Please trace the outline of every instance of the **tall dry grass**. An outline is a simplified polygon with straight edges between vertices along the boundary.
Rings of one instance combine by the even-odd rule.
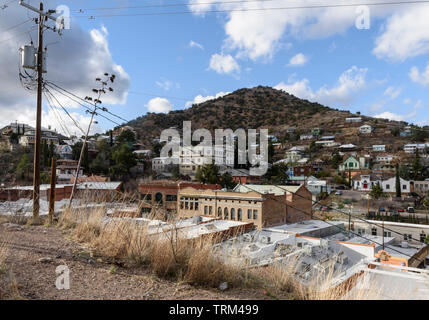
[[[119,262],[145,267],[158,276],[203,286],[216,287],[221,283],[225,282],[234,287],[265,289],[273,297],[279,297],[293,299],[326,300],[352,299],[364,299],[368,297],[363,291],[355,290],[353,295],[348,294],[354,286],[353,281],[345,285],[334,287],[330,285],[336,276],[333,267],[326,272],[321,273],[306,285],[296,280],[295,275],[299,267],[299,259],[293,259],[279,266],[274,265],[261,268],[250,268],[242,263],[232,263],[216,254],[212,246],[222,240],[214,236],[202,237],[192,240],[186,239],[174,219],[170,218],[165,221],[170,227],[161,226],[157,228],[146,223],[137,223],[135,219],[122,219],[118,218],[106,220],[106,208],[71,209],[63,213],[59,220],[59,226],[71,229],[72,234],[76,240],[88,244],[96,254],[114,263]],[[160,210],[154,209],[149,219],[154,220],[165,220],[166,214]]]

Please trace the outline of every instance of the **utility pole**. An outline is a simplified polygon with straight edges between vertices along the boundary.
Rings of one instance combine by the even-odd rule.
[[[35,222],[39,220],[40,198],[40,164],[41,142],[41,127],[42,105],[43,79],[44,56],[43,49],[43,35],[44,21],[48,19],[48,18],[56,22],[58,20],[49,14],[55,12],[55,10],[49,10],[48,12],[44,12],[43,2],[39,4],[39,9],[27,4],[22,0],[20,0],[19,4],[28,9],[39,14],[37,22],[38,24],[38,46],[36,66],[37,76],[37,98],[36,121],[35,147],[34,156],[33,188],[33,219]]]
[[[37,99],[36,122],[35,148],[34,155],[33,185],[33,219],[35,222],[39,219],[40,197],[40,159],[41,137],[41,121],[42,101],[43,79],[43,22],[44,18],[43,13],[43,3],[40,3],[40,11],[38,21],[38,42],[37,65],[37,72],[38,76],[37,81]]]
[[[56,158],[52,156],[51,165],[51,183],[49,199],[49,223],[52,224],[53,222],[53,218],[55,209],[56,191]]]

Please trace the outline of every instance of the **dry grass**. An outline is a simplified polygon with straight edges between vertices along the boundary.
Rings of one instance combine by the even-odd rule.
[[[174,227],[168,228],[155,228],[145,223],[137,223],[131,219],[115,219],[105,220],[106,212],[105,208],[66,210],[60,218],[58,225],[64,228],[70,228],[73,236],[77,241],[82,242],[90,246],[94,253],[113,264],[118,263],[122,265],[134,265],[146,267],[154,274],[160,277],[207,287],[218,287],[220,283],[227,282],[229,286],[236,287],[258,289],[264,289],[267,295],[273,298],[277,298],[321,300],[336,300],[343,299],[353,286],[354,282],[334,288],[329,287],[335,276],[332,269],[322,274],[305,286],[295,280],[294,275],[299,265],[298,260],[293,259],[285,265],[259,268],[248,268],[243,265],[230,263],[216,255],[213,249],[213,244],[219,242],[219,238],[207,237],[190,240],[186,239],[174,220],[166,221]],[[348,295],[346,299],[363,299],[368,298],[357,289],[353,295]],[[164,213],[156,210],[151,219],[165,218]]]

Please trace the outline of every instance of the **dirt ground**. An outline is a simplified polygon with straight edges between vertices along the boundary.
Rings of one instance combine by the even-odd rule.
[[[70,240],[67,231],[60,230],[54,227],[34,226],[20,226],[20,228],[9,228],[4,225],[0,225],[0,243],[5,240],[10,248],[6,262],[7,270],[0,270],[0,299],[24,299],[35,300],[58,299],[71,299],[78,300],[82,299],[97,300],[111,299],[168,300],[182,299],[187,300],[200,299],[204,300],[263,299],[270,299],[262,290],[238,289],[231,288],[226,290],[198,288],[185,283],[172,282],[158,278],[142,268],[124,268],[105,263],[90,256],[87,249]],[[70,290],[58,290],[55,285],[57,277],[56,268],[61,265],[66,265],[70,271]],[[14,287],[18,290],[10,290]]]

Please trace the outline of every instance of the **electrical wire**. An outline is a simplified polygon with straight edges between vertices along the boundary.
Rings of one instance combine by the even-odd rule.
[[[84,105],[83,103],[85,103],[94,107],[96,106],[96,105],[86,100],[67,90],[59,86],[52,82],[48,81],[47,82],[47,83],[51,88],[52,89],[66,96],[73,101],[88,109],[92,111],[89,107]],[[117,118],[122,120],[126,122],[130,122],[129,121],[111,112],[106,108],[99,108],[98,110],[109,113]],[[72,98],[66,95],[65,93],[64,93],[60,91],[63,91],[77,99],[82,101],[83,102],[79,102]],[[99,115],[114,123],[118,125],[122,125],[102,115],[98,114]]]
[[[84,134],[85,134],[85,132],[79,125],[76,121],[70,114],[67,110],[52,93],[49,89],[50,88],[45,87],[45,88],[48,93],[64,111],[69,117],[73,122],[78,129]]]
[[[389,2],[367,3],[339,4],[326,5],[300,6],[281,7],[259,8],[226,9],[210,10],[200,11],[196,12],[192,11],[184,11],[162,12],[139,13],[109,14],[91,15],[73,16],[79,18],[85,18],[94,19],[97,17],[120,17],[143,16],[152,16],[169,15],[192,14],[197,13],[201,14],[216,13],[244,12],[270,11],[287,10],[312,9],[335,8],[347,7],[366,6],[398,5],[413,4],[425,3],[429,3],[429,0],[423,0],[419,1],[407,1]]]
[[[59,125],[62,129],[64,133],[68,135],[70,138],[71,134],[70,131],[69,131],[65,122],[62,118],[59,112],[54,105],[50,99],[50,98],[46,92],[45,90],[43,93],[47,101],[48,105],[52,111]]]

